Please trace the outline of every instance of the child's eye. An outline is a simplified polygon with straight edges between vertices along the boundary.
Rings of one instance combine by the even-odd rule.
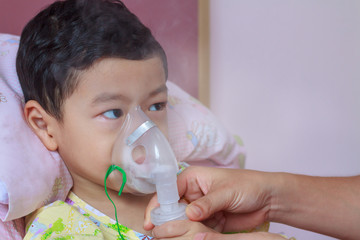
[[[123,114],[123,111],[120,109],[114,109],[107,111],[102,114],[107,118],[112,119],[116,119],[120,118]]]
[[[152,105],[149,107],[149,111],[160,111],[164,109],[165,108],[167,103],[165,102],[159,102],[161,103],[156,103]]]

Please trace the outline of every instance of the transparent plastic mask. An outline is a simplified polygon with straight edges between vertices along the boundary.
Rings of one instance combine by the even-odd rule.
[[[174,154],[166,138],[159,129],[146,115],[138,106],[129,112],[126,117],[119,135],[114,145],[112,156],[112,164],[119,166],[126,172],[127,178],[127,182],[126,186],[129,191],[133,193],[145,194],[154,193],[156,190],[156,178],[166,175],[175,177],[178,170],[177,162]]]
[[[136,107],[129,112],[126,117],[119,135],[115,142],[112,154],[112,164],[121,168],[126,172],[126,186],[127,190],[134,194],[148,194],[157,192],[160,207],[154,209],[151,214],[151,218],[154,225],[160,225],[165,222],[175,220],[186,219],[185,211],[186,205],[178,203],[179,199],[177,184],[177,179],[178,165],[175,156],[169,143],[158,127],[147,117],[140,107]]]

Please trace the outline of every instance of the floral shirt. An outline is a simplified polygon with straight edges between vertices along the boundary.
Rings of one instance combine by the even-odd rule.
[[[65,202],[61,201],[57,201],[39,209],[35,213],[31,215],[27,226],[25,240],[68,240],[66,239],[77,240],[83,239],[90,240],[122,240],[118,233],[116,222],[112,219],[89,205],[78,197],[74,193],[70,192]],[[120,224],[120,230],[125,240],[139,240],[153,239],[152,237],[139,233]]]

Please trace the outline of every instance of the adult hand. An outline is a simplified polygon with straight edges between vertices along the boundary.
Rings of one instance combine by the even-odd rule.
[[[190,167],[178,176],[178,187],[180,196],[191,202],[187,208],[186,213],[189,219],[195,221],[207,221],[203,222],[208,226],[224,232],[237,232],[253,228],[268,220],[271,203],[272,189],[267,184],[271,179],[271,173],[262,173],[248,170],[211,168],[201,167]],[[155,197],[150,202],[146,210],[144,226],[145,230],[150,230],[154,227],[150,221],[150,211],[158,205]]]
[[[360,233],[358,229],[358,224],[360,220],[360,192],[358,187],[360,183],[360,176],[340,177],[318,177],[286,173],[271,173],[234,169],[224,169],[197,167],[189,167],[178,178],[179,195],[191,202],[187,208],[186,213],[189,219],[195,221],[205,221],[207,226],[214,227],[223,232],[236,232],[253,228],[266,221],[277,222],[341,239],[360,239]],[[149,230],[154,227],[150,222],[150,211],[156,204],[156,199],[149,203],[145,217],[145,229]]]

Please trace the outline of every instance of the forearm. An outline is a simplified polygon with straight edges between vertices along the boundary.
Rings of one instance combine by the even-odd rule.
[[[271,205],[269,220],[320,233],[342,239],[360,239],[360,231],[359,227],[360,219],[360,176],[339,178],[331,177],[315,177],[283,173],[274,173],[271,177],[276,180],[272,181],[273,185]]]

